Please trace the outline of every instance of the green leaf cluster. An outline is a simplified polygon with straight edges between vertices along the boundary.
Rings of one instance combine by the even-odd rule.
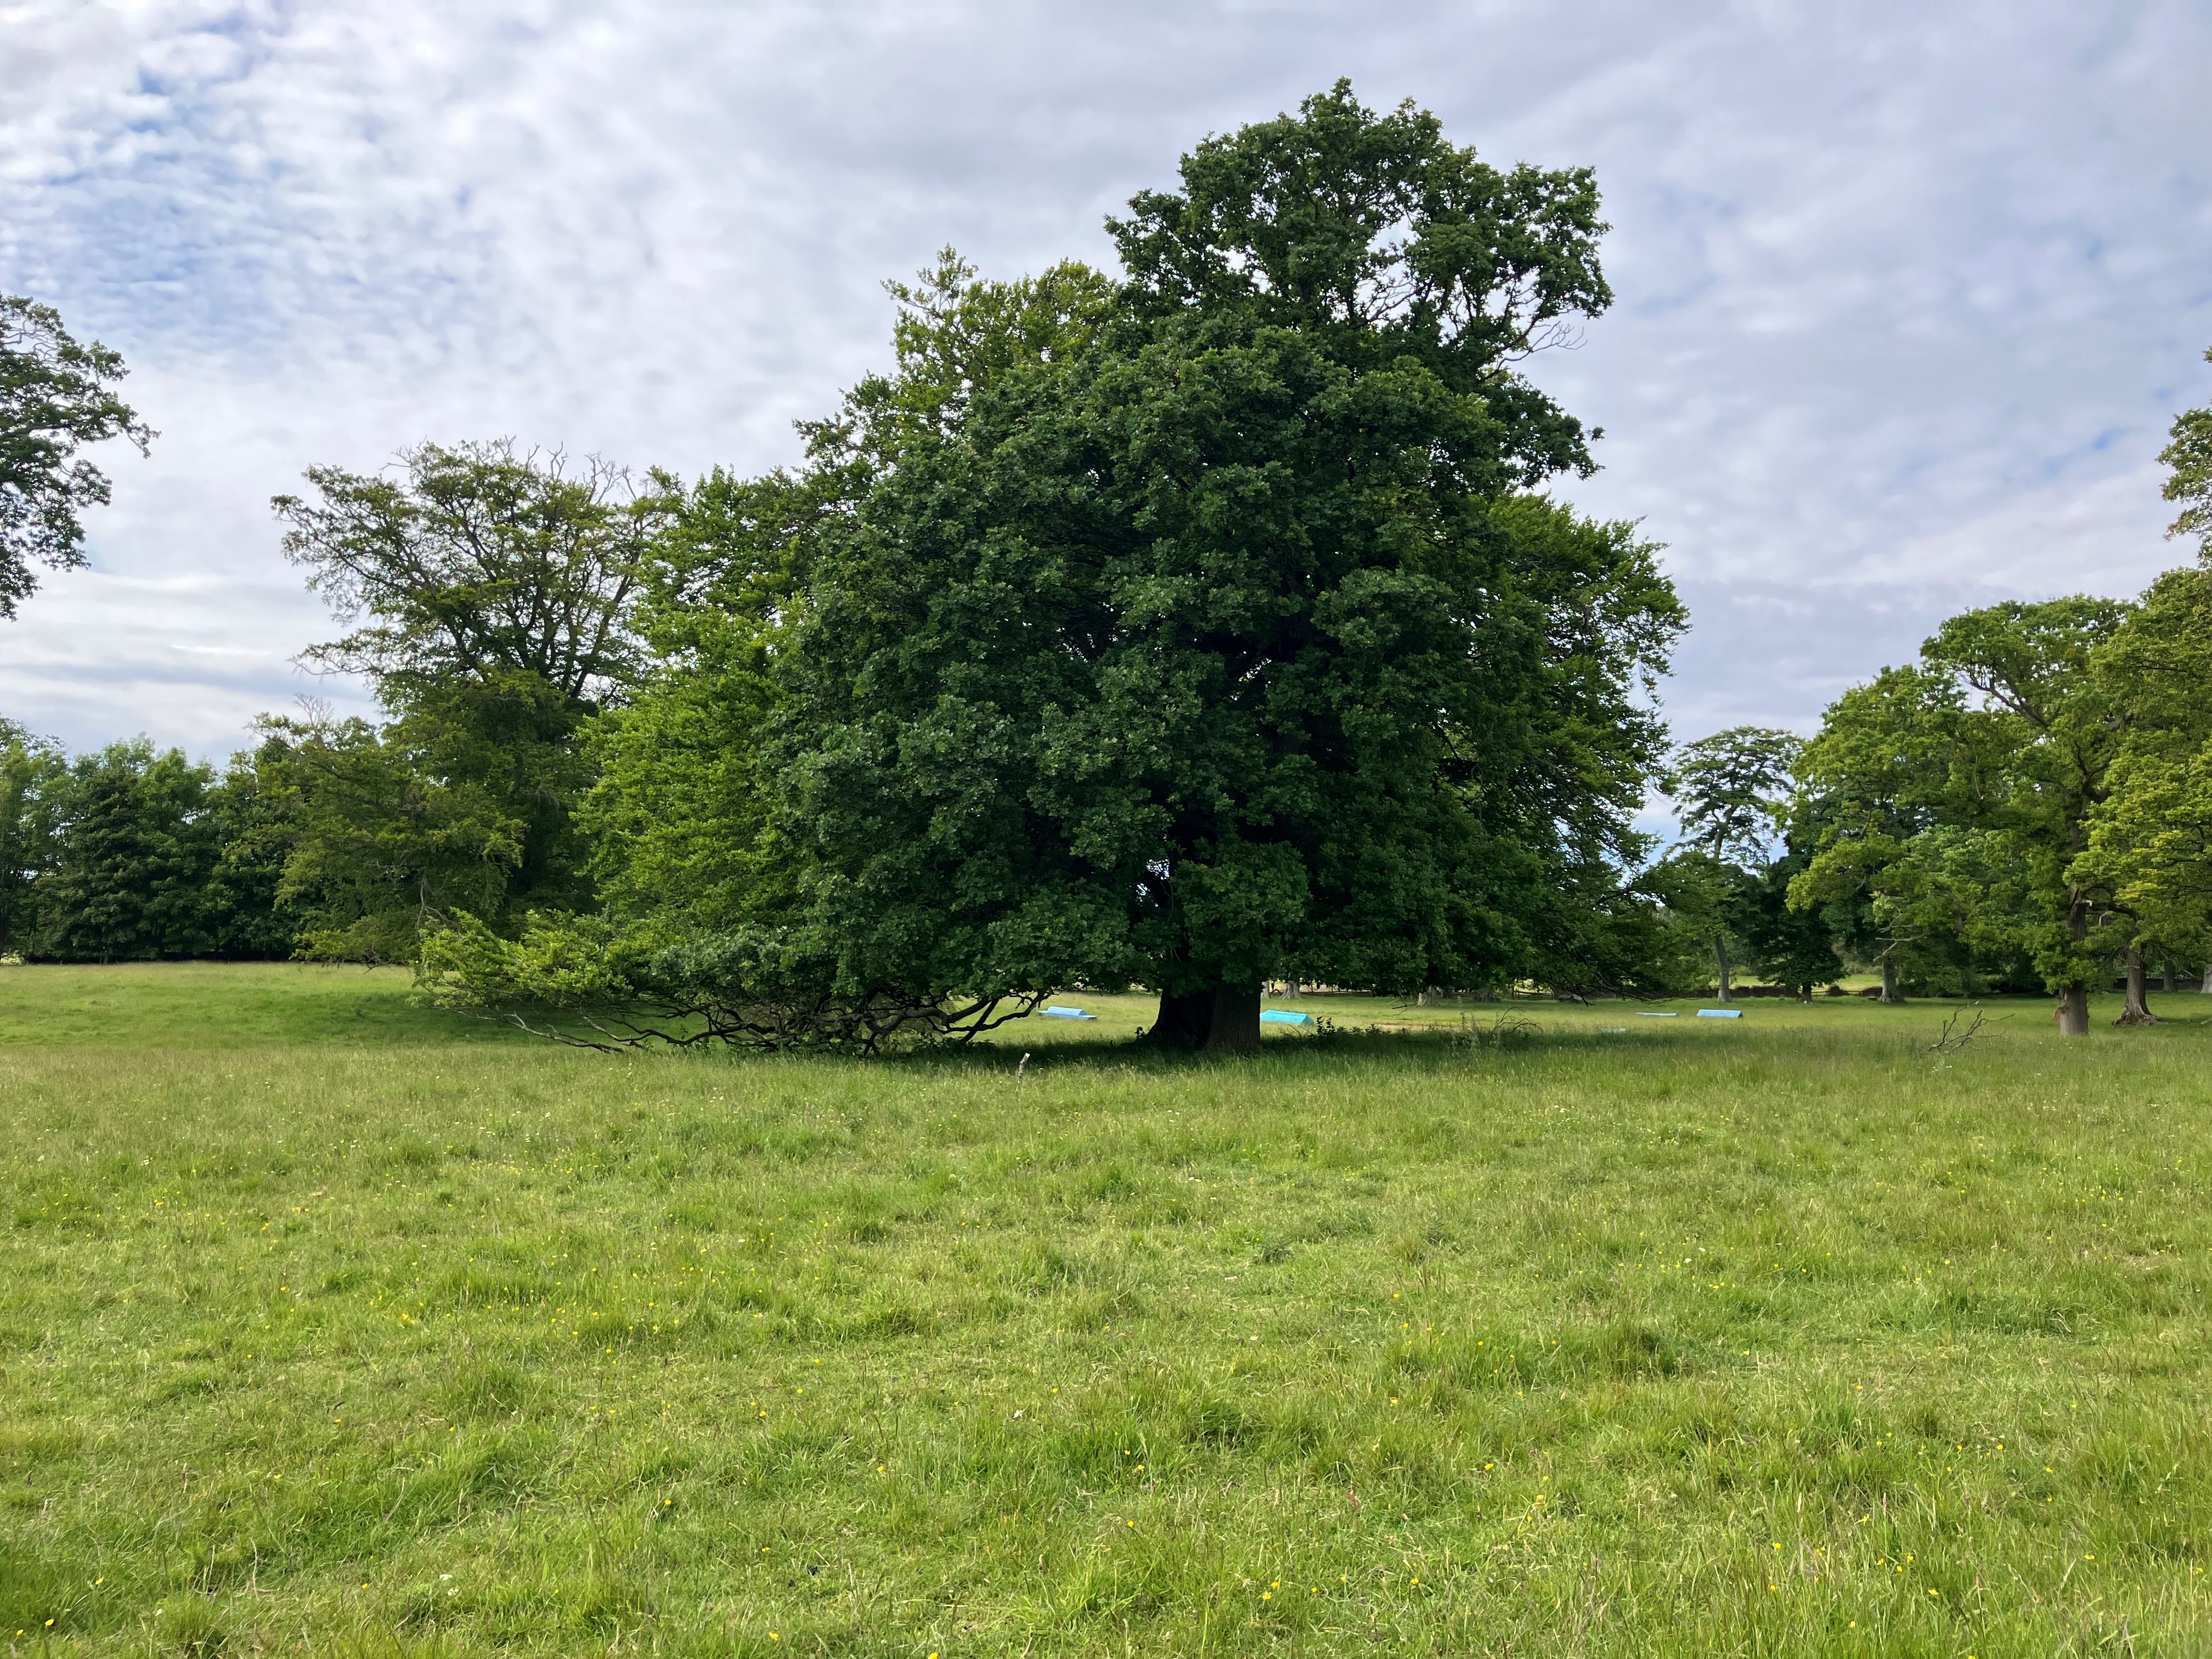
[[[0,295],[0,617],[11,618],[36,585],[35,563],[59,569],[83,566],[82,507],[107,502],[110,485],[101,471],[76,453],[85,447],[121,436],[144,453],[155,434],[112,388],[127,373],[120,355],[94,341],[81,343],[68,333],[57,311],[23,296]]]

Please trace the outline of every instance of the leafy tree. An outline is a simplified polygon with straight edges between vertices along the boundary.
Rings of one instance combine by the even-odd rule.
[[[1749,889],[1757,879],[1751,872],[1692,848],[1678,848],[1644,873],[1641,886],[1660,902],[1664,921],[1664,940],[1657,966],[1656,986],[1670,994],[1702,994],[1718,969],[1717,994],[1724,1000],[1733,996],[1731,974],[1736,952],[1729,945]]]
[[[1881,1000],[1899,1001],[1901,984],[1923,961],[1930,935],[1926,909],[1915,909],[1911,900],[1925,892],[1914,857],[1922,848],[1915,838],[1939,823],[1939,808],[1927,799],[1929,776],[1941,768],[1932,754],[1936,708],[1948,713],[1957,700],[1957,688],[1942,677],[1914,666],[1886,670],[1867,686],[1854,688],[1827,711],[1821,732],[1799,763],[1802,787],[1793,822],[1804,826],[1803,858],[1787,890],[1789,902],[1801,913],[1827,918],[1839,948],[1856,963],[1874,965],[1881,973]]]
[[[502,675],[530,675],[569,702],[588,709],[635,674],[638,646],[628,626],[638,554],[654,503],[631,496],[621,470],[592,460],[572,476],[562,456],[518,453],[511,441],[444,447],[427,443],[400,456],[404,476],[364,476],[327,466],[307,470],[320,500],[278,495],[271,504],[288,527],[283,549],[341,620],[365,624],[306,653],[320,667],[367,676],[388,708],[405,708],[453,684],[492,682]]]
[[[775,824],[774,775],[763,744],[790,703],[779,671],[826,539],[842,532],[867,493],[918,442],[942,442],[971,398],[1016,362],[1064,358],[1086,342],[1104,279],[1073,264],[1015,283],[982,283],[950,251],[915,285],[890,285],[900,307],[894,372],[862,380],[833,418],[802,425],[809,460],[803,471],[742,481],[719,471],[687,490],[659,478],[666,514],[646,565],[638,619],[654,664],[634,696],[595,720],[587,754],[598,780],[578,809],[604,908],[600,916],[536,915],[518,945],[466,914],[424,941],[424,970],[448,1003],[507,1012],[547,1004],[579,1015],[608,1038],[650,1031],[778,1043],[852,1041],[866,1049],[904,1031],[972,1034],[998,1018],[1001,998],[967,1003],[884,985],[840,990],[834,957],[804,914],[805,851]]]
[[[0,748],[0,954],[17,954],[34,946],[38,928],[37,884],[55,865],[69,809],[69,794],[72,781],[66,757],[53,745],[33,738],[9,722],[4,746]]]
[[[292,955],[308,919],[283,892],[284,866],[296,840],[296,825],[267,769],[283,758],[283,745],[265,743],[258,749],[236,754],[209,799],[218,852],[206,889],[210,954],[228,959],[280,959]]]
[[[1808,867],[1791,882],[1791,902],[1804,908],[1865,894],[1881,931],[1886,994],[1893,989],[1896,952],[1949,937],[1990,952],[2024,952],[2058,1000],[2062,1030],[2086,1032],[2087,990],[2133,931],[2109,890],[2076,867],[2126,726],[2126,715],[2093,671],[2093,657],[2131,609],[2118,601],[2080,598],[1989,607],[1953,617],[1923,647],[1918,665],[1888,671],[1832,705],[1802,764],[1807,784],[1828,798],[1832,815]]]
[[[458,906],[507,927],[532,906],[581,907],[591,891],[572,809],[592,777],[584,753],[585,724],[635,677],[641,659],[632,619],[639,558],[659,510],[657,496],[634,495],[622,472],[595,461],[573,471],[561,457],[523,454],[507,442],[410,450],[396,477],[310,469],[318,498],[276,497],[288,553],[353,631],[307,653],[324,668],[363,674],[392,718],[384,727],[311,718],[269,721],[270,787],[289,800],[298,826],[283,890],[312,915],[307,949],[323,956],[411,960],[419,933]]]
[[[36,954],[58,960],[103,962],[185,957],[209,953],[214,941],[207,887],[220,851],[217,825],[209,807],[216,782],[212,769],[173,750],[159,754],[142,738],[75,761],[52,867],[38,878],[37,896],[40,915]]]
[[[172,751],[159,756],[142,739],[71,762],[51,744],[18,740],[0,750],[0,951],[76,960],[111,960],[203,956],[268,957],[289,955],[301,920],[274,900],[289,827],[260,799],[253,756],[238,756],[223,778]]]
[[[1685,745],[1678,752],[1663,786],[1677,804],[1682,847],[1670,886],[1669,911],[1707,934],[1717,970],[1718,997],[1728,1001],[1732,994],[1731,935],[1744,933],[1761,898],[1771,893],[1759,874],[1770,865],[1772,843],[1788,815],[1794,768],[1803,750],[1803,741],[1787,731],[1738,726]],[[1777,918],[1766,916],[1765,932],[1785,938],[1795,930],[1772,927]]]
[[[2197,963],[2212,962],[2212,717],[2202,692],[2212,667],[2212,568],[2201,564],[2167,573],[2153,584],[2136,609],[2100,650],[2095,668],[2107,696],[2127,716],[2106,798],[2091,815],[2087,848],[2069,872],[2084,887],[2107,891],[2136,920],[2130,978],[2139,980],[2146,947]]]
[[[79,343],[65,331],[58,311],[24,297],[0,295],[0,617],[11,617],[36,586],[35,563],[58,569],[83,566],[82,507],[107,502],[111,488],[103,473],[76,453],[85,446],[122,436],[144,453],[155,434],[111,389],[127,373],[120,356],[96,342]]]
[[[1403,989],[1615,973],[1650,921],[1620,873],[1643,849],[1629,823],[1663,744],[1647,697],[1683,617],[1648,544],[1527,492],[1547,477],[1589,465],[1581,426],[1516,372],[1516,361],[1610,301],[1596,264],[1597,198],[1588,173],[1490,169],[1410,106],[1378,118],[1340,85],[1290,116],[1207,143],[1184,160],[1181,191],[1141,194],[1114,229],[1127,279],[1112,290],[1070,267],[1032,285],[975,284],[953,261],[908,295],[898,370],[815,431],[815,489],[836,502],[744,573],[792,558],[806,574],[759,658],[760,617],[739,605],[710,663],[678,656],[617,724],[626,733],[757,730],[744,768],[686,765],[684,787],[715,792],[746,854],[706,859],[742,924],[653,958],[668,975],[709,958],[728,969],[718,1008],[741,1006],[749,976],[851,1007],[994,1011],[1056,985],[1146,983],[1161,991],[1160,1040],[1214,1048],[1255,1043],[1260,983],[1275,975]],[[526,941],[503,987],[591,980],[591,951],[555,930]],[[635,845],[707,850],[632,804]],[[692,677],[757,659],[760,672],[725,696]],[[451,963],[456,986],[496,981],[493,954]],[[634,804],[659,787],[632,767]]]
[[[1841,966],[1838,947],[1839,918],[1824,908],[1794,909],[1789,902],[1790,884],[1811,862],[1808,848],[1793,841],[1786,844],[1780,856],[1754,873],[1742,891],[1733,924],[1764,977],[1808,1000],[1814,988],[1834,981]]]
[[[511,799],[538,781],[514,775],[536,762],[561,769],[550,782],[556,801],[572,798],[586,777],[575,744],[530,741],[543,733],[526,727],[513,749],[502,749],[496,736],[454,721],[404,718],[380,729],[363,720],[284,719],[265,724],[263,766],[273,805],[289,821],[291,842],[277,896],[305,915],[301,952],[316,959],[398,963],[414,961],[419,935],[457,908],[503,923],[524,860],[528,823]],[[565,897],[579,890],[573,864],[554,890]],[[488,713],[502,712],[500,701],[488,698]]]
[[[816,476],[840,479],[848,488],[885,471],[917,441],[943,440],[958,429],[975,396],[1024,367],[1068,362],[1087,350],[1117,310],[1119,293],[1110,277],[1077,261],[1062,261],[1038,276],[1007,281],[977,281],[978,272],[948,246],[915,283],[889,282],[884,286],[899,308],[893,331],[894,371],[865,377],[847,396],[839,416],[825,422],[801,423]]]
[[[771,918],[787,921],[795,892],[775,833],[760,738],[786,702],[775,672],[778,655],[805,601],[817,543],[852,507],[852,476],[841,462],[853,429],[841,425],[819,451],[831,459],[805,474],[742,481],[719,471],[672,498],[672,516],[657,547],[641,621],[657,665],[628,705],[608,711],[595,728],[589,755],[599,775],[577,815],[594,848],[592,870],[609,911],[626,922],[647,925],[659,945]],[[903,386],[887,386],[906,419],[915,403]],[[880,460],[892,447],[879,432],[868,441]]]
[[[948,441],[911,447],[823,556],[811,610],[793,640],[793,726],[781,811],[824,860],[818,912],[848,979],[1006,987],[1137,980],[1160,988],[1162,1040],[1214,1048],[1256,1042],[1259,985],[1273,975],[1401,988],[1487,982],[1522,968],[1569,930],[1557,900],[1628,842],[1627,811],[1659,738],[1631,693],[1657,665],[1679,612],[1645,546],[1513,489],[1587,460],[1580,427],[1510,368],[1557,322],[1601,308],[1595,191],[1586,174],[1498,173],[1443,141],[1433,118],[1408,108],[1376,118],[1340,87],[1290,117],[1209,143],[1184,161],[1182,192],[1141,194],[1114,228],[1128,275],[1123,313],[1066,363],[1025,366],[976,396]]]
[[[2200,540],[2199,562],[2161,576],[2097,656],[2098,677],[2115,706],[2125,711],[2125,732],[2112,772],[2110,797],[2092,817],[2087,849],[2074,867],[2077,881],[2107,886],[2141,921],[2130,961],[2130,1014],[2142,1014],[2142,951],[2154,943],[2172,957],[2212,963],[2212,724],[2202,691],[2212,653],[2212,408],[2182,413],[2160,457],[2171,471],[2164,494],[2184,507],[2168,532]],[[2203,985],[2212,991],[2212,966],[2206,967]]]
[[[2171,474],[2163,490],[2166,499],[2184,504],[2168,532],[2169,535],[2197,537],[2203,556],[2212,558],[2212,406],[2185,411],[2176,419],[2171,430],[2169,444],[2160,457]],[[2207,349],[2206,360],[2212,362],[2212,349]]]
[[[1677,804],[1683,842],[1715,858],[1743,864],[1764,865],[1789,816],[1794,769],[1803,751],[1804,741],[1789,731],[1737,726],[1683,746],[1678,752],[1663,786]]]

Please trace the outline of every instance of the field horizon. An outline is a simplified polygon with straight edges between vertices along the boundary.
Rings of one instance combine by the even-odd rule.
[[[2042,999],[1995,999],[1965,1049],[1930,1049],[1960,1002],[1750,1001],[1741,1021],[1639,1018],[1695,1005],[1315,1001],[1335,1032],[1273,1034],[1258,1056],[1179,1060],[1130,1044],[1148,1000],[1071,995],[1097,1022],[1020,1022],[969,1050],[875,1060],[579,1052],[414,1003],[402,970],[179,963],[177,967],[0,968],[6,1243],[0,1302],[0,1639],[38,1652],[421,1651],[1088,1655],[1378,1652],[1868,1654],[2199,1652],[2212,1645],[2212,1395],[2206,1388],[2208,997],[2153,995],[2165,1024],[2058,1038]]]

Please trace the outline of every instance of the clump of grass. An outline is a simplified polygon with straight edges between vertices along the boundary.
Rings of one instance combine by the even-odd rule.
[[[253,1652],[297,1642],[362,1653],[641,1648],[733,1655],[1711,1651],[1897,1654],[2199,1650],[2212,1643],[2204,1029],[2184,1021],[2066,1044],[2024,1016],[1929,1065],[1942,1011],[1825,1005],[1595,1037],[1616,1014],[1572,1009],[1468,1066],[1449,1012],[1412,1030],[1271,1043],[1250,1060],[1172,1063],[1120,1046],[1143,1007],[1097,998],[1103,1035],[889,1064],[599,1056],[512,1043],[410,1008],[396,976],[347,981],[369,1011],[335,1020],[327,977],[276,969],[110,971],[7,969],[0,1037],[48,1031],[0,1055],[0,1638],[47,1651]],[[137,1032],[76,1026],[40,1000],[154,1008]]]

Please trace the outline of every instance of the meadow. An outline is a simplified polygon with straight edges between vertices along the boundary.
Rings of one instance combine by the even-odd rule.
[[[0,969],[0,1639],[18,1653],[615,1653],[931,1656],[1451,1654],[2007,1655],[2212,1652],[2212,1391],[2207,1372],[2212,1031],[2194,995],[2155,1000],[2166,1024],[2063,1042],[2041,1002],[2002,1003],[1963,1051],[1930,1048],[1953,1005],[1752,1002],[1741,1022],[1641,1018],[1644,1004],[1433,1009],[1316,1000],[1336,1030],[1273,1035],[1255,1058],[1174,1061],[1128,1046],[1145,1004],[1096,998],[1096,1024],[1022,1022],[985,1048],[874,1062],[576,1052],[411,1004],[404,973],[283,965]]]

